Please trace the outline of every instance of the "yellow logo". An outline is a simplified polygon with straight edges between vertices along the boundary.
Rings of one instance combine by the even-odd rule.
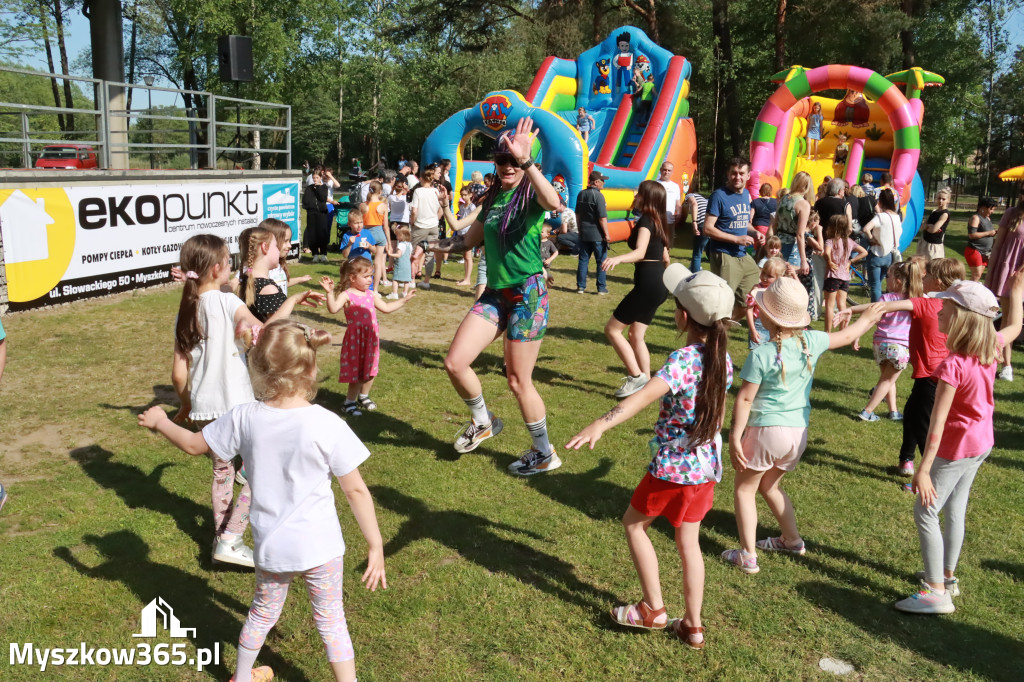
[[[76,228],[73,209],[64,189],[53,188],[41,189],[28,189],[0,190],[0,225],[2,229],[9,298],[11,302],[29,302],[46,295],[65,275],[74,251]]]

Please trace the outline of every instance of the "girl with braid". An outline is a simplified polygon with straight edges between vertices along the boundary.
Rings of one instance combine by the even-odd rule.
[[[535,165],[531,157],[532,144],[536,136],[531,117],[519,121],[514,132],[507,131],[499,137],[492,152],[498,181],[492,184],[481,200],[482,210],[466,232],[435,244],[441,251],[464,251],[483,242],[487,253],[487,287],[459,326],[445,361],[445,367],[454,386],[471,411],[471,418],[455,440],[455,451],[463,453],[473,450],[484,440],[498,434],[503,423],[488,410],[483,397],[481,383],[471,365],[483,350],[504,332],[504,352],[509,386],[517,400],[532,441],[531,447],[508,467],[513,474],[527,476],[553,470],[562,464],[549,440],[544,403],[532,382],[532,375],[548,321],[548,296],[540,245],[545,212],[556,210],[560,204],[559,194]]]
[[[239,249],[242,260],[241,288],[245,303],[251,313],[261,322],[266,322],[271,316],[284,317],[290,315],[295,305],[299,303],[314,306],[325,299],[324,295],[310,290],[288,297],[271,277],[271,270],[280,266],[281,254],[278,240],[272,230],[257,228],[242,232],[243,246]]]
[[[758,573],[757,550],[776,551],[799,555],[805,554],[805,543],[798,532],[791,500],[779,487],[782,477],[796,467],[806,447],[810,410],[809,396],[818,359],[826,351],[848,345],[865,333],[884,313],[884,304],[871,304],[856,323],[839,332],[828,333],[809,330],[808,293],[798,280],[784,277],[776,279],[767,289],[754,293],[761,319],[770,336],[770,341],[750,351],[740,375],[743,382],[735,401],[730,439],[730,457],[736,473],[734,488],[735,510],[741,548],[724,551],[721,558],[749,574]],[[759,491],[781,527],[781,536],[755,541],[757,514],[755,494]]]

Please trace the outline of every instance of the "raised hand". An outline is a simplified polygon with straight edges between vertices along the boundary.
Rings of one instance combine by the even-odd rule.
[[[514,136],[508,143],[509,151],[520,164],[532,158],[532,153],[533,143],[538,133],[533,128],[533,122],[531,117],[525,117],[518,122],[516,128]]]

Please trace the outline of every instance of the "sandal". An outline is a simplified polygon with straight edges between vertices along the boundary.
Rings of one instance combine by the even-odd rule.
[[[354,417],[362,416],[362,413],[360,409],[360,404],[354,401],[346,401],[344,408],[346,414]]]
[[[359,406],[368,411],[372,411],[377,409],[377,404],[368,396],[363,398],[359,398],[358,402]]]
[[[667,620],[663,623],[654,622],[656,618],[666,614],[666,610],[664,606],[657,610],[652,609],[642,600],[636,604],[617,606],[610,611],[611,618],[621,625],[632,627],[655,630],[662,630],[668,626]]]
[[[693,627],[685,625],[682,619],[676,619],[671,622],[671,628],[676,637],[684,643],[690,648],[696,650],[702,650],[706,643],[703,634],[705,629],[703,626]],[[694,640],[699,636],[699,641]]]

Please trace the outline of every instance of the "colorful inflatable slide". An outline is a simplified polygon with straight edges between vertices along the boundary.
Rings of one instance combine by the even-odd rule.
[[[866,68],[843,65],[828,65],[811,69],[795,66],[772,77],[781,86],[764,105],[754,126],[751,144],[751,176],[747,187],[755,198],[762,183],[770,181],[775,191],[789,184],[796,172],[809,172],[817,186],[826,176],[841,177],[851,184],[859,184],[864,171],[873,173],[876,183],[881,173],[887,171],[893,175],[893,184],[900,193],[905,216],[900,248],[905,249],[912,243],[923,218],[925,191],[917,170],[920,153],[920,132],[924,114],[921,93],[925,87],[943,85],[942,76],[916,68],[884,77]],[[816,102],[821,104],[823,120],[822,138],[815,158],[809,158],[806,139],[808,119]],[[811,95],[816,92],[834,89],[846,91],[842,100]],[[841,144],[840,135],[845,136],[846,154],[836,154],[836,147]],[[896,85],[906,85],[906,97]]]
[[[688,116],[689,79],[692,68],[687,60],[656,45],[638,28],[626,26],[614,30],[606,40],[572,60],[548,57],[540,67],[526,96],[510,89],[489,93],[478,105],[452,115],[429,135],[421,153],[424,164],[447,158],[453,160],[452,179],[457,193],[460,186],[470,181],[472,171],[493,172],[492,162],[464,158],[469,139],[477,134],[493,139],[529,115],[539,132],[534,155],[547,177],[561,176],[565,183],[569,208],[574,208],[577,194],[586,187],[588,175],[595,168],[609,177],[603,190],[609,214],[609,225],[613,241],[627,238],[629,228],[626,219],[636,188],[642,180],[657,178],[663,161],[670,160],[674,165],[673,181],[691,177],[696,166],[696,136],[692,120]],[[635,106],[629,85],[634,65],[653,75],[655,94],[648,121]],[[583,106],[597,123],[586,142],[576,128],[577,111]]]

